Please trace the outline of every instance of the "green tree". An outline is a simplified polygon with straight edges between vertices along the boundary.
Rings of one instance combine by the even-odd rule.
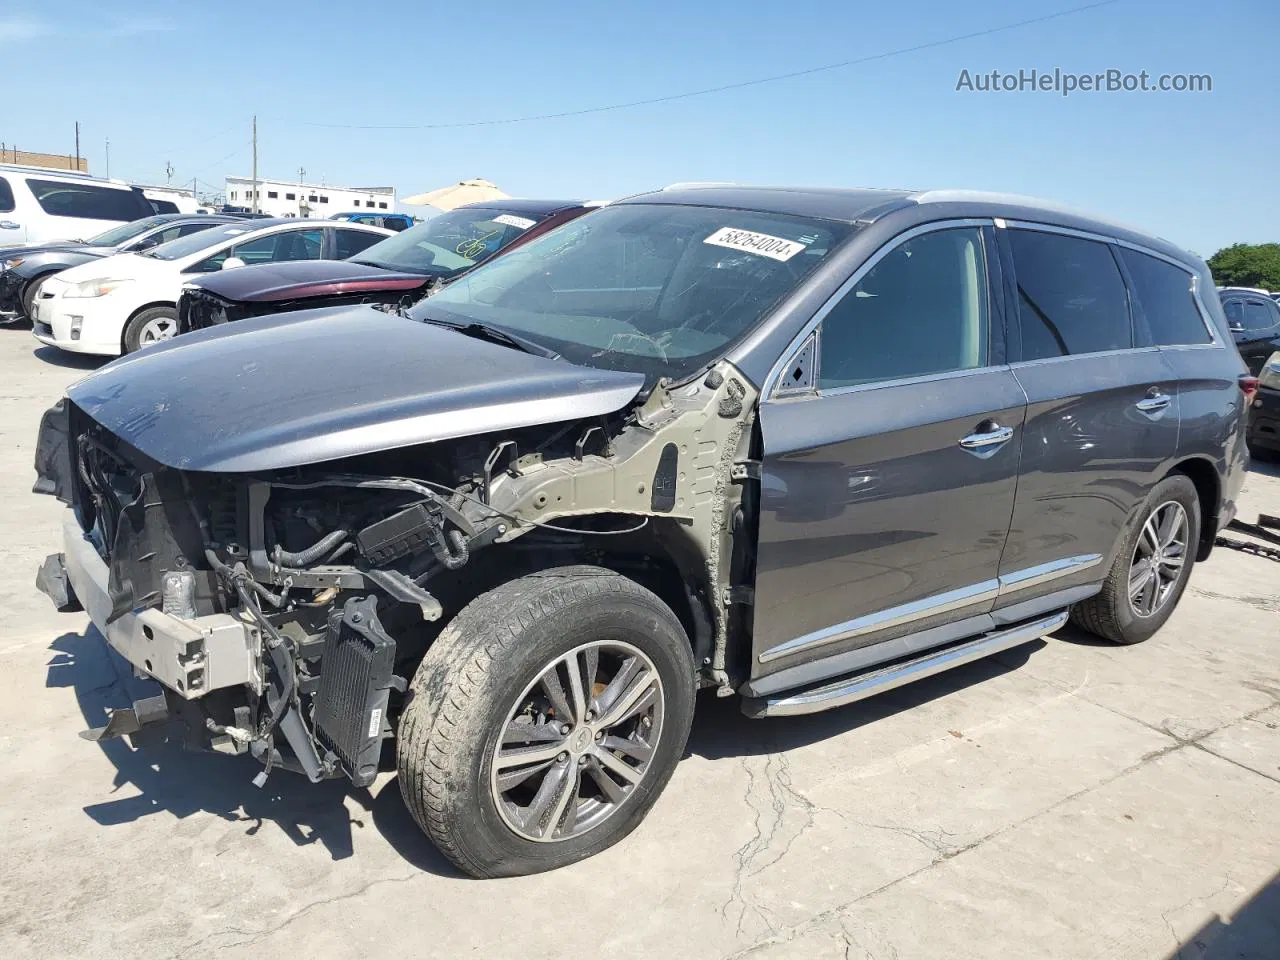
[[[1232,286],[1261,287],[1270,290],[1280,290],[1280,243],[1269,243],[1257,245],[1238,243],[1222,249],[1209,258],[1208,264],[1218,286]]]

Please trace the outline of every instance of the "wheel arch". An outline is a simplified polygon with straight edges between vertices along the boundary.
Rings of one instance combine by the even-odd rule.
[[[1174,465],[1165,477],[1181,474],[1189,478],[1196,488],[1200,505],[1201,523],[1196,558],[1200,562],[1208,558],[1215,543],[1220,512],[1222,482],[1218,470],[1209,459],[1197,456],[1187,458]]]
[[[120,343],[122,354],[125,350],[125,338],[130,324],[142,313],[148,310],[160,307],[172,308],[176,313],[177,307],[177,303],[173,301],[160,300],[143,304],[132,311],[127,317],[121,328],[120,337]]]

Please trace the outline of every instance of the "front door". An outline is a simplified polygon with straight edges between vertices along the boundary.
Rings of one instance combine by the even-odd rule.
[[[1004,359],[1003,325],[988,276],[993,232],[979,224],[939,225],[910,233],[854,275],[781,380],[781,389],[761,404],[763,450],[752,669],[752,680],[837,655],[950,622],[985,615],[995,601],[997,572],[1014,500],[1025,396]],[[796,390],[794,382],[806,363],[814,364],[812,390]]]

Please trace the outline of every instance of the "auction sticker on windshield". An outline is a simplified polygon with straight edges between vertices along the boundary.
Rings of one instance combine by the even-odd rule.
[[[729,227],[724,227],[705,239],[705,243],[753,253],[781,261],[787,261],[806,248],[805,244],[765,234]]]
[[[508,214],[503,214],[493,218],[493,222],[514,227],[523,230],[527,229],[535,225],[536,221],[531,219],[516,216]]]

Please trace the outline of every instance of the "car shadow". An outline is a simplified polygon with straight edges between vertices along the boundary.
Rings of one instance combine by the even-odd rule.
[[[70,369],[93,370],[107,363],[114,358],[87,354],[72,353],[45,344],[33,351],[34,356],[50,364]]]
[[[190,752],[168,741],[138,750],[124,737],[96,743],[115,769],[110,792],[128,794],[84,807],[85,814],[96,823],[109,828],[163,812],[180,819],[204,812],[242,826],[249,837],[271,822],[298,846],[318,844],[336,861],[353,855],[353,831],[372,823],[402,857],[423,871],[454,877],[461,876],[418,829],[404,805],[396,784],[385,782],[375,798],[368,789],[354,787],[344,779],[312,784],[301,776],[281,770],[274,771],[261,789],[250,782],[262,767],[252,757]],[[154,683],[133,677],[130,665],[112,650],[94,627],[83,633],[66,633],[53,641],[45,686],[72,689],[87,729],[105,725],[111,709],[128,706],[135,698],[155,694]]]
[[[1275,477],[1280,478],[1280,459],[1263,460],[1259,455],[1255,455],[1250,459],[1249,468],[1249,472],[1271,477]]]
[[[1021,668],[1034,653],[1047,645],[1042,639],[990,657],[929,677],[840,708],[803,716],[751,719],[741,714],[739,697],[718,698],[708,691],[701,692],[686,753],[711,760],[729,759],[783,752],[811,745],[875,723],[938,698]]]
[[[1179,939],[1178,949],[1168,955],[1167,960],[1184,960],[1192,956],[1204,960],[1270,960],[1280,955],[1280,872],[1278,872],[1227,919],[1216,913],[1194,933],[1184,939]]]

